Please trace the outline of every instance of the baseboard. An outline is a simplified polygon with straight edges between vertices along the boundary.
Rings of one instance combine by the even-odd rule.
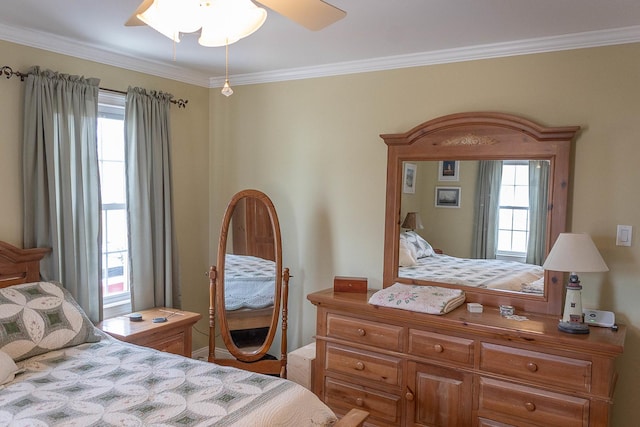
[[[192,359],[206,360],[208,359],[209,349],[208,347],[204,347],[196,350],[192,352]],[[231,359],[234,357],[226,349],[220,348],[215,348],[215,357],[219,359]]]

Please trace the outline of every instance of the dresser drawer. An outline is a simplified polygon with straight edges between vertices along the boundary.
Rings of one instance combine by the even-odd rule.
[[[531,424],[527,424],[519,422],[517,426],[512,425],[514,424],[509,424],[500,422],[493,420],[482,418],[478,418],[478,427],[528,427],[532,426]]]
[[[500,414],[504,415],[508,420],[517,417],[532,423],[546,426],[579,427],[588,425],[589,419],[589,401],[585,399],[505,382],[481,377],[480,382],[479,407],[479,416],[498,419]]]
[[[583,360],[575,359],[486,343],[481,343],[481,357],[480,366],[482,370],[526,380],[534,381],[546,385],[557,385],[583,391],[590,391],[591,385],[591,362]]]
[[[376,418],[392,425],[396,425],[400,422],[401,406],[401,400],[399,396],[386,393],[380,391],[342,382],[328,377],[325,382],[325,401],[331,408],[343,408],[345,411],[355,407],[368,411],[371,414],[367,421],[375,423]]]
[[[437,360],[445,360],[470,365],[473,363],[473,340],[418,330],[409,329],[409,339],[408,343],[409,347],[408,353],[415,355]]]
[[[382,383],[387,385],[398,386],[401,384],[402,372],[400,359],[369,352],[350,349],[329,344],[326,349],[325,362],[325,369],[329,371],[341,373],[355,376],[360,379],[364,379]]]
[[[147,341],[141,341],[141,345],[156,349],[162,351],[166,352],[180,355],[184,355],[187,350],[185,347],[185,334],[181,332],[182,333],[177,333],[170,336],[159,336],[154,338]]]
[[[139,337],[135,340],[130,342],[135,344],[175,354],[184,355],[190,358],[190,347],[188,350],[188,354],[185,347],[186,337],[186,332],[182,329],[173,329],[168,331],[158,331],[152,334]]]
[[[342,316],[333,314],[327,314],[327,337],[343,339],[353,343],[364,344],[395,351],[402,351],[402,327],[371,322]]]

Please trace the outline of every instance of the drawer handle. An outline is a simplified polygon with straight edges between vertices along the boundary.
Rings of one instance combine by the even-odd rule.
[[[355,365],[355,369],[360,371],[364,370],[365,366],[363,362],[358,361]]]
[[[524,405],[527,410],[527,411],[531,412],[535,411],[536,407],[534,403],[530,402],[526,402]]]
[[[442,353],[444,351],[444,347],[440,344],[435,344],[433,348],[434,348],[434,351],[438,353]]]
[[[364,399],[363,399],[359,397],[357,397],[355,402],[357,407],[363,407],[364,405]]]
[[[366,335],[366,331],[364,329],[360,328],[357,331],[358,335],[360,336],[364,336]]]
[[[406,400],[409,401],[413,401],[414,399],[414,394],[410,392],[407,392],[405,395]]]
[[[536,363],[532,362],[528,362],[526,365],[527,369],[531,372],[536,372],[538,369],[538,367]]]

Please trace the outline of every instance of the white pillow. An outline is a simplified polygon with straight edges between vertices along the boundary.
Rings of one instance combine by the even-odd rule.
[[[399,266],[404,267],[408,267],[413,266],[417,264],[417,259],[415,251],[412,245],[409,245],[404,239],[400,239],[399,246]]]
[[[12,358],[6,353],[0,350],[0,385],[2,385],[12,381],[15,377],[15,375],[21,371],[17,366]]]
[[[0,350],[8,354],[15,362],[54,350],[73,346],[87,342],[98,342],[101,337],[94,333],[95,328],[89,319],[68,291],[59,284],[51,282],[35,282],[16,285],[0,289],[0,321],[3,326],[0,330]]]
[[[400,241],[405,240],[408,245],[415,247],[416,259],[427,257],[434,255],[435,253],[433,249],[429,243],[414,231],[407,231],[400,234]]]

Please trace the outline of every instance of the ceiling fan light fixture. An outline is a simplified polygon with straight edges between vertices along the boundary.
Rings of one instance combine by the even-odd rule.
[[[266,10],[256,6],[251,0],[210,0],[203,3],[204,10],[202,12],[202,28],[200,37],[198,41],[200,45],[208,47],[219,47],[234,43],[258,30],[266,20],[267,14]]]
[[[152,4],[144,11],[135,15],[143,22],[162,34],[176,42],[180,42],[180,33],[189,33],[194,32],[201,28],[200,7],[200,0],[154,0]]]
[[[152,11],[153,7],[152,5],[146,12],[136,15],[140,20],[158,32],[176,42],[180,42],[180,32],[176,28],[173,22],[168,22],[159,12]]]
[[[154,0],[152,4],[143,12],[136,15],[140,20],[155,30],[176,42],[180,42],[180,33],[192,33],[199,30],[202,25],[200,14],[200,0]]]

